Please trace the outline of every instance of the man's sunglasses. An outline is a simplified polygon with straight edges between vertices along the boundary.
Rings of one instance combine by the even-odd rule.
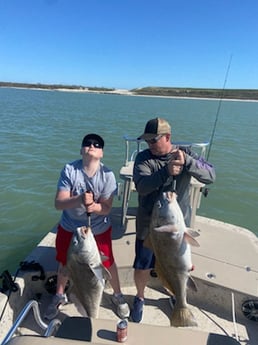
[[[158,142],[160,140],[163,135],[159,135],[154,138],[149,140],[145,140],[147,144],[154,144]]]
[[[99,148],[101,149],[103,148],[101,144],[97,141],[93,140],[88,140],[82,145],[85,147],[90,147],[92,144],[95,148]]]

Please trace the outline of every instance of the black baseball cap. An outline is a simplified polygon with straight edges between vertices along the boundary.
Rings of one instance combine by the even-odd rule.
[[[91,134],[88,134],[84,137],[82,141],[82,145],[80,146],[84,147],[86,142],[90,140],[94,140],[98,142],[100,144],[101,148],[104,148],[104,141],[102,137],[94,133],[89,133]]]

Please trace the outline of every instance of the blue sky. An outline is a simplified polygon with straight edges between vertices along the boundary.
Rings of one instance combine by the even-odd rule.
[[[130,89],[138,87],[153,86],[222,88],[226,79],[226,88],[258,89],[258,0],[95,0],[0,0],[0,81],[4,81],[52,84],[56,83],[88,86],[109,87]],[[226,72],[230,66],[227,81]]]

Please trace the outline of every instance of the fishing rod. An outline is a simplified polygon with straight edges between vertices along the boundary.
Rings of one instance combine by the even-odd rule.
[[[221,95],[220,97],[218,106],[212,132],[211,136],[210,143],[207,155],[207,159],[208,161],[209,157],[211,149],[213,142],[214,137],[219,116],[222,102],[225,90],[225,88],[227,81],[230,68],[232,59],[232,55],[231,53],[229,60],[228,65],[225,76],[224,81],[224,82]]]

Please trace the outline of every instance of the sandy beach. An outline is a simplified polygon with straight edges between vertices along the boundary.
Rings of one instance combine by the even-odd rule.
[[[110,94],[130,96],[147,97],[167,98],[182,99],[194,99],[199,100],[230,101],[253,102],[258,102],[258,100],[253,99],[227,98],[200,97],[180,96],[181,95],[175,96],[170,96],[158,95],[150,94],[152,95],[142,94],[138,94],[127,89],[120,89],[104,90],[98,89],[94,90],[93,88],[81,87],[75,88],[63,87],[65,88],[60,87],[54,88],[36,87],[12,86],[4,86],[0,85],[0,88],[8,88],[25,89],[38,90],[47,91],[70,92],[81,93],[104,94]]]

